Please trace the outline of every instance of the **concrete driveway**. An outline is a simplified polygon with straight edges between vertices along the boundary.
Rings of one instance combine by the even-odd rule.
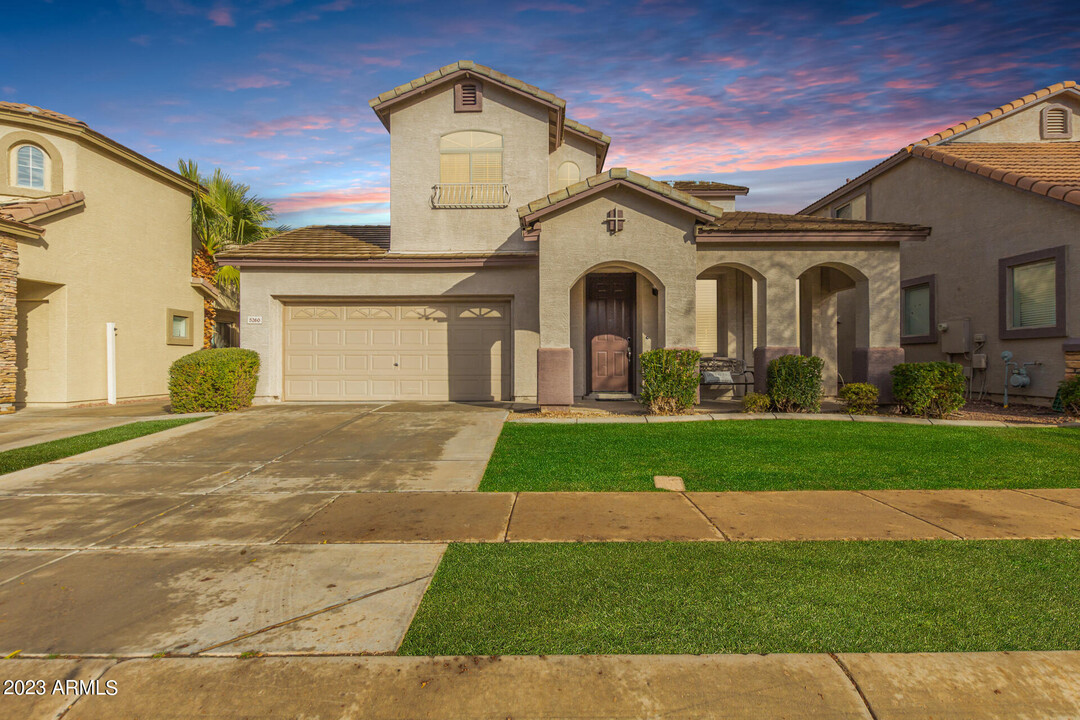
[[[469,405],[395,403],[382,405],[267,406],[215,418],[0,477],[0,654],[99,654],[132,656],[156,654],[325,653],[393,652],[398,646],[445,547],[440,544],[278,544],[285,535],[342,495],[370,491],[406,490],[470,491],[477,487],[507,411]]]

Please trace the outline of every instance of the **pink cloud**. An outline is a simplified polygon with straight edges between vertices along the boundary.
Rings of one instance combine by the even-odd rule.
[[[514,8],[516,12],[537,11],[544,12],[580,14],[586,11],[586,8],[568,3],[552,2],[530,2],[521,4]]]
[[[287,116],[267,121],[257,122],[249,131],[245,133],[245,137],[252,138],[266,138],[273,137],[280,133],[293,134],[306,130],[321,130],[334,127],[337,123],[336,119],[326,116],[310,115],[302,116]]]
[[[696,87],[685,85],[667,85],[667,86],[655,89],[645,86],[640,86],[634,89],[646,94],[655,99],[671,103],[670,110],[680,110],[698,107],[707,107],[717,109],[722,108],[722,104],[714,98],[698,93]]]
[[[896,89],[914,90],[921,89],[931,89],[937,87],[936,84],[927,82],[920,82],[904,79],[899,80],[889,81],[885,83],[885,87]]]
[[[348,212],[361,213],[366,212],[364,208],[345,209],[345,206],[388,204],[390,199],[389,188],[384,187],[374,188],[351,187],[345,189],[294,193],[271,201],[278,213],[289,213],[328,208],[334,208]],[[372,212],[376,209],[371,209],[367,212]]]
[[[261,74],[252,75],[229,78],[224,81],[222,85],[226,90],[233,91],[247,89],[258,89],[289,86],[290,82],[274,78]]]
[[[862,24],[880,14],[881,13],[875,12],[850,17],[836,24],[843,26]]]
[[[216,26],[232,27],[235,26],[235,22],[232,9],[226,6],[219,5],[210,10],[206,17]]]
[[[756,64],[756,61],[747,58],[730,55],[714,55],[705,55],[700,58],[700,62],[712,64],[721,64],[736,69],[744,68]]]
[[[254,30],[258,32],[262,32],[272,30],[277,26],[272,21],[264,20],[256,23]]]

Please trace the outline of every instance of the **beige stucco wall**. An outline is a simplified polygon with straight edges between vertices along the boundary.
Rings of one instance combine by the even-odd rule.
[[[1061,95],[1034,104],[1019,111],[1003,117],[993,122],[984,124],[954,140],[954,142],[984,142],[995,143],[1044,142],[1061,142],[1070,140],[1044,140],[1041,135],[1041,112],[1049,105],[1062,105],[1070,109],[1073,114],[1072,122],[1073,140],[1080,139],[1080,129],[1077,125],[1078,121],[1077,115],[1080,111],[1080,101],[1067,95]]]
[[[536,395],[536,352],[539,340],[539,326],[537,314],[537,274],[535,265],[478,269],[367,270],[282,268],[278,269],[246,269],[242,270],[240,324],[241,346],[259,352],[261,360],[261,370],[256,395],[256,402],[279,401],[282,395],[283,304],[289,301],[355,300],[359,301],[446,297],[483,297],[509,300],[511,304],[512,352],[513,362],[511,386],[515,401],[534,402]],[[247,317],[262,317],[262,324],[247,324]]]
[[[521,238],[516,208],[548,194],[548,109],[488,82],[484,85],[483,110],[478,113],[455,113],[453,109],[453,85],[445,85],[399,106],[390,116],[392,245],[395,252],[466,252],[531,249]],[[503,180],[509,185],[510,201],[508,207],[499,209],[435,209],[431,207],[432,186],[440,181],[439,140],[444,134],[473,129],[503,135]]]
[[[52,133],[39,134],[62,154],[64,179],[60,191],[79,190],[85,194],[85,207],[39,221],[46,230],[43,242],[19,241],[19,276],[26,301],[35,301],[36,308],[20,307],[20,315],[35,318],[35,328],[27,328],[39,338],[47,330],[48,353],[27,358],[25,401],[31,404],[65,404],[98,402],[106,400],[105,322],[117,323],[117,396],[121,399],[166,395],[168,366],[180,356],[201,346],[202,299],[190,285],[192,244],[189,193],[87,144]],[[169,308],[194,312],[194,347],[166,345],[166,315]],[[0,125],[0,136],[28,129]],[[58,285],[47,293],[36,283]]]
[[[998,259],[1063,245],[1068,246],[1066,331],[1069,337],[1080,337],[1080,261],[1076,258],[1080,252],[1080,208],[1021,190],[921,158],[911,158],[875,179],[871,190],[872,220],[909,222],[933,227],[931,236],[924,243],[905,243],[901,253],[902,276],[906,279],[933,274],[937,276],[936,323],[970,317],[972,333],[986,333],[988,342],[984,349],[990,363],[988,388],[993,395],[1003,392],[1004,372],[1000,352],[1011,349],[1019,362],[1040,361],[1043,365],[1030,371],[1034,381],[1027,389],[1010,389],[1010,397],[1052,398],[1065,371],[1062,338],[999,340]],[[905,345],[908,358],[915,361],[945,360],[939,344]]]
[[[543,219],[540,241],[541,347],[570,347],[570,289],[588,272],[616,267],[639,271],[657,287],[657,316],[654,347],[692,347],[696,339],[695,307],[696,281],[693,234],[695,220],[691,215],[637,192],[622,188],[612,188],[556,211]],[[611,235],[604,222],[607,212],[615,207],[624,210],[624,231]]]
[[[557,170],[562,163],[567,161],[574,162],[579,168],[581,181],[597,173],[596,164],[596,145],[589,142],[569,132],[564,132],[564,142],[549,155],[548,168],[548,193],[561,189],[557,181]]]

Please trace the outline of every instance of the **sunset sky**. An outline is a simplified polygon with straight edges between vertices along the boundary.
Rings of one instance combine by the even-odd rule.
[[[714,179],[751,186],[739,208],[793,212],[910,142],[1054,82],[1080,79],[1080,4],[1076,0],[1027,2],[674,2],[639,0],[581,3],[546,0],[456,3],[424,2],[128,0],[114,3],[27,0],[5,3],[6,72],[0,75],[0,99],[43,106],[86,121],[91,127],[173,169],[179,157],[196,159],[204,169],[219,166],[273,202],[287,225],[387,223],[388,219],[389,136],[368,106],[370,97],[459,59],[472,59],[564,97],[569,115],[613,137],[607,166],[626,166],[659,179]]]

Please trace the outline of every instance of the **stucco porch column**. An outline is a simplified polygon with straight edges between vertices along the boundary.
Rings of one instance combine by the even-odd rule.
[[[801,304],[802,318],[800,345],[804,354],[817,356],[823,360],[822,377],[822,386],[826,395],[835,395],[837,388],[837,302],[836,293],[829,288],[824,269],[819,268],[804,275],[800,282]]]
[[[546,272],[541,262],[539,288],[540,328],[540,342],[537,351],[537,403],[542,407],[555,407],[572,405],[574,401],[574,356],[570,340],[571,294],[564,278],[553,272]]]
[[[896,364],[903,363],[905,359],[904,349],[900,345],[900,289],[898,263],[871,275],[866,279],[856,283],[858,316],[856,339],[852,365],[854,381],[874,384],[879,390],[879,402],[893,403],[891,371]]]
[[[754,348],[754,392],[764,393],[767,389],[767,365],[775,358],[790,354],[800,354],[799,339],[800,318],[799,307],[799,280],[793,275],[784,273],[766,276],[765,289],[764,318],[759,327],[763,328],[758,337],[758,346]]]

